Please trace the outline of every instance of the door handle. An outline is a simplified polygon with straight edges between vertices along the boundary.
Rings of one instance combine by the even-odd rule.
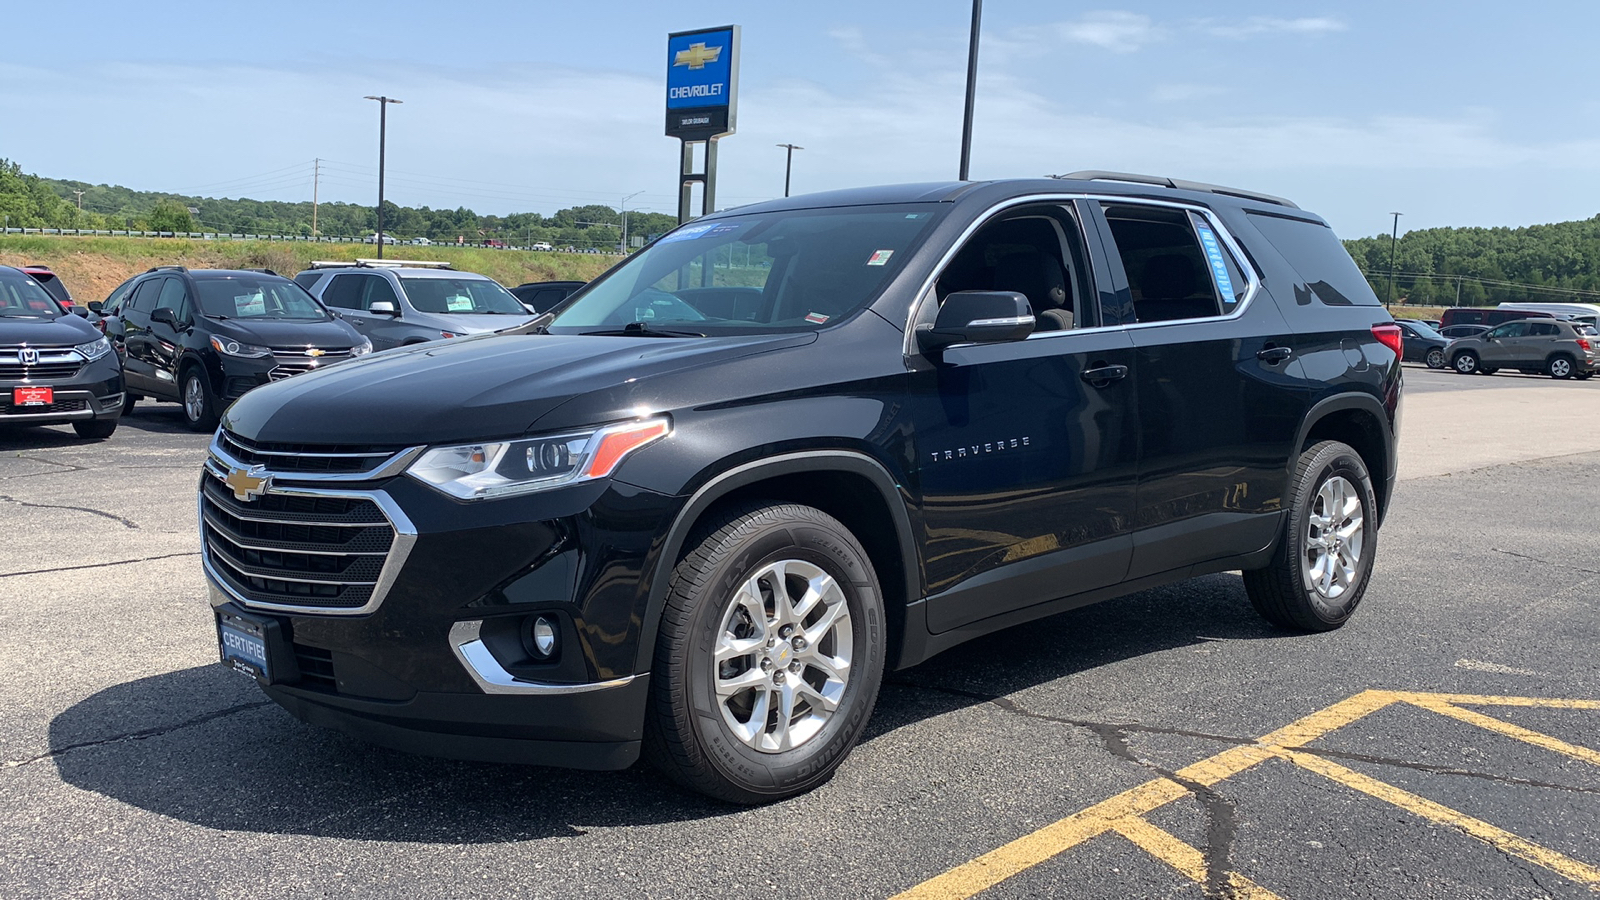
[[[1269,347],[1255,353],[1257,358],[1269,364],[1275,364],[1288,359],[1292,354],[1292,349],[1288,347]]]
[[[1124,365],[1109,365],[1088,369],[1081,373],[1081,378],[1090,385],[1098,388],[1105,387],[1122,379],[1128,374],[1128,367]]]

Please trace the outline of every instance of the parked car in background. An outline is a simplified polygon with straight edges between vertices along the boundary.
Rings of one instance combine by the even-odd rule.
[[[530,249],[534,251],[552,251],[553,249],[552,245],[547,242],[539,241],[532,244]]]
[[[1526,374],[1545,374],[1558,379],[1587,379],[1600,368],[1600,349],[1586,324],[1550,318],[1511,321],[1495,327],[1481,335],[1452,341],[1448,349],[1449,365],[1462,374],[1492,374],[1501,368],[1515,368]]]
[[[386,233],[382,234],[374,233],[363,238],[363,243],[370,244],[375,244],[382,243],[388,245],[393,245],[400,243],[391,235]]]
[[[17,268],[40,284],[56,302],[64,312],[84,312],[83,308],[76,308],[69,292],[64,283],[49,267],[37,264],[25,264]]]
[[[1451,325],[1437,329],[1441,335],[1452,340],[1460,338],[1478,336],[1489,330],[1490,326],[1486,325]]]
[[[409,244],[417,246],[431,246],[434,242],[425,237],[417,237],[408,242]]]
[[[544,313],[588,283],[583,281],[545,281],[524,283],[508,290],[535,313]]]
[[[40,283],[17,268],[0,266],[0,425],[44,425],[71,424],[80,437],[100,440],[113,435],[125,402],[121,365],[108,340],[82,317],[66,313],[56,299]]]
[[[534,316],[518,299],[497,282],[481,274],[451,270],[448,263],[438,262],[360,260],[353,262],[313,262],[313,268],[297,274],[295,280],[372,342],[379,350],[429,341],[503,330],[528,322]]]
[[[156,267],[120,286],[99,309],[105,332],[123,360],[129,412],[138,397],[181,403],[188,426],[201,432],[213,429],[222,410],[254,387],[369,353],[373,346],[350,325],[333,316],[298,284],[268,270],[192,270],[179,266]]]
[[[1442,326],[1447,327],[1460,324],[1479,324],[1492,327],[1510,321],[1526,318],[1555,318],[1551,313],[1533,310],[1473,307],[1453,307],[1445,309],[1441,317]]]
[[[1403,346],[1403,360],[1410,362],[1422,362],[1430,369],[1442,369],[1446,367],[1446,357],[1445,348],[1450,344],[1450,339],[1445,337],[1421,320],[1397,319],[1396,323],[1401,331]]]
[[[1573,302],[1501,302],[1497,308],[1504,310],[1513,310],[1543,312],[1559,317],[1565,317],[1592,326],[1600,327],[1600,304],[1593,304]]]

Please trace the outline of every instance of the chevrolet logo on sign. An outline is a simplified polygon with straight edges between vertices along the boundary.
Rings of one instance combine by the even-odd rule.
[[[699,70],[704,68],[707,63],[716,62],[724,49],[720,46],[708,48],[704,42],[692,43],[687,49],[677,52],[674,61],[674,67],[685,66],[692,70]]]
[[[233,492],[235,497],[242,502],[251,502],[265,493],[271,485],[271,476],[265,473],[262,467],[256,466],[249,469],[231,467],[225,479],[225,483]]]

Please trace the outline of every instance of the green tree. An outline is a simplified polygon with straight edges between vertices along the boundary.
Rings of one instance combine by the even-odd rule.
[[[180,201],[168,198],[157,202],[146,218],[147,230],[165,232],[188,232],[193,230],[193,221],[188,208]]]

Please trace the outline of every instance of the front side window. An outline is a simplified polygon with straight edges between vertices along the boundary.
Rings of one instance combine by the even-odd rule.
[[[361,293],[360,308],[370,310],[374,303],[384,302],[392,304],[397,312],[400,308],[400,303],[397,295],[387,279],[378,275],[359,276],[363,282],[363,289]]]
[[[500,314],[527,315],[526,308],[508,291],[498,283],[489,279],[422,277],[401,277],[400,282],[412,307],[421,312],[455,314]],[[393,303],[392,289],[388,297]],[[368,276],[382,281],[380,276]],[[383,299],[374,294],[372,299]]]
[[[140,284],[136,290],[130,303],[131,308],[139,312],[148,313],[155,308],[156,298],[160,291],[165,279],[158,277],[147,280]]]
[[[1080,233],[1076,221],[1065,207],[1043,206],[1021,209],[978,229],[940,274],[935,284],[936,296],[941,304],[949,294],[960,291],[1002,291],[1020,293],[1028,299],[1036,320],[1035,331],[1057,331],[1098,325],[1098,310],[1090,309],[1084,298],[1093,296],[1089,289]]]
[[[156,302],[156,308],[164,308],[172,310],[175,318],[180,324],[188,318],[186,296],[187,292],[181,278],[170,277],[165,280]]]
[[[328,314],[303,288],[289,280],[242,276],[236,277],[196,279],[196,288],[202,313],[209,317],[234,318],[328,320]]]
[[[872,302],[903,267],[904,262],[944,211],[932,203],[782,211],[729,216],[695,222],[666,235],[603,277],[562,310],[549,327],[553,333],[648,331],[712,335],[814,330],[844,318]]]
[[[1189,214],[1184,210],[1128,204],[1103,204],[1105,215],[1129,284],[1137,322],[1143,323],[1215,317],[1224,313],[1218,278]],[[1228,309],[1238,301],[1229,279]],[[1213,241],[1218,240],[1208,224],[1207,231]]]
[[[1525,322],[1518,321],[1504,324],[1489,330],[1484,336],[1497,339],[1521,337],[1526,335],[1528,326]]]

